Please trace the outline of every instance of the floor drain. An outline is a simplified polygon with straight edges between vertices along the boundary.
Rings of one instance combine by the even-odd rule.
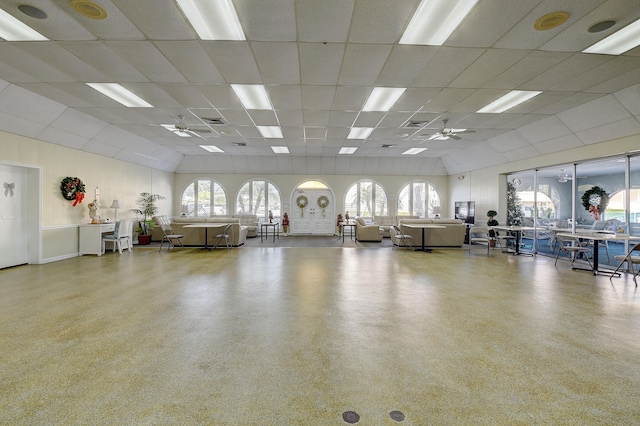
[[[405,419],[405,415],[402,412],[398,411],[391,411],[389,414],[391,419],[392,419],[399,422],[403,421]]]
[[[345,422],[352,424],[356,423],[359,421],[360,417],[358,414],[352,411],[347,411],[343,413],[343,418]]]

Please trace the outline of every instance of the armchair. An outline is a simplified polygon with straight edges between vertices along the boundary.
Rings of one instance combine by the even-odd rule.
[[[371,224],[367,225],[362,217],[358,217],[356,220],[356,239],[359,241],[367,241],[378,242],[382,241],[382,235],[378,224]]]

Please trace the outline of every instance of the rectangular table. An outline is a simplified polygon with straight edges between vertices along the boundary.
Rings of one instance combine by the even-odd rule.
[[[357,230],[355,221],[348,221],[339,223],[342,230],[342,234],[343,244],[345,240],[345,233],[346,229],[345,228],[349,227],[350,229],[350,236],[353,241],[354,233],[358,232],[357,231]],[[356,238],[357,240],[357,236],[356,234]]]
[[[279,240],[279,222],[272,222],[270,223],[260,223],[260,230],[261,242],[263,242],[263,229],[266,228],[265,233],[266,231],[266,239],[268,239],[269,227],[273,227],[273,242],[275,243],[276,236],[277,234]]]
[[[521,252],[520,248],[522,237],[522,233],[525,231],[535,231],[536,229],[535,227],[515,226],[501,226],[492,226],[493,229],[499,230],[503,230],[509,232],[514,233],[516,238],[515,245],[515,250],[513,254],[515,256],[522,255],[526,255],[533,256],[534,253],[525,252]]]
[[[204,249],[213,251],[212,250],[216,247],[215,246],[210,248],[208,245],[208,229],[211,228],[223,228],[230,224],[226,223],[198,223],[196,224],[192,224],[184,225],[185,228],[204,228],[205,230],[205,244],[204,248],[201,249],[206,250]]]
[[[99,256],[103,255],[102,248],[102,234],[116,231],[115,230],[115,222],[110,223],[94,224],[79,224],[79,255],[92,254]]]
[[[442,225],[430,224],[421,224],[417,223],[413,224],[409,224],[403,223],[402,226],[413,229],[422,229],[422,243],[421,248],[416,250],[418,250],[429,253],[433,250],[426,248],[426,238],[425,229],[446,229],[446,226]]]
[[[599,248],[598,250],[599,241],[610,240],[617,240],[621,241],[628,240],[639,240],[640,237],[627,235],[616,234],[612,234],[608,232],[604,232],[600,233],[596,232],[584,232],[581,230],[574,233],[569,232],[563,233],[559,233],[556,235],[560,236],[592,241],[593,245],[592,255],[593,253],[593,269],[582,268],[573,266],[572,270],[580,270],[591,271],[593,275],[604,274],[615,275],[620,276],[620,273],[607,270],[601,270],[599,267]]]

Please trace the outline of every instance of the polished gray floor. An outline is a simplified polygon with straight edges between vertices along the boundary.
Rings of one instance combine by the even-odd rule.
[[[345,411],[358,413],[360,425],[559,425],[640,425],[640,294],[629,276],[614,279],[571,270],[569,262],[540,257],[517,257],[496,251],[488,258],[482,250],[436,250],[432,253],[392,251],[390,247],[295,247],[261,246],[259,242],[238,249],[209,252],[192,249],[172,252],[136,247],[132,253],[86,256],[39,266],[23,266],[0,271],[0,424],[21,425],[59,424],[228,425],[343,425]],[[398,411],[405,415],[402,423],[392,419],[390,413]]]

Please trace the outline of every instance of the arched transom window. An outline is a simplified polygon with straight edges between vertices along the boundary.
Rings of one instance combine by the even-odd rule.
[[[430,184],[426,182],[418,182],[411,182],[401,189],[398,199],[398,205],[397,209],[398,215],[406,215],[417,216],[421,218],[431,218],[441,214],[441,199],[436,189]]]
[[[386,192],[379,184],[370,180],[361,180],[352,185],[346,192],[345,201],[345,212],[349,212],[350,216],[354,217],[358,216],[367,219],[377,216],[384,216],[388,215],[388,201]]]
[[[266,180],[256,179],[247,182],[240,188],[236,200],[236,214],[253,214],[257,215],[259,220],[267,221],[269,209],[272,213],[275,220],[281,216],[281,197],[278,188],[272,183]]]
[[[227,215],[227,198],[225,190],[218,182],[211,179],[201,178],[189,183],[183,191],[181,199],[181,214],[188,216],[205,217],[216,215]]]

